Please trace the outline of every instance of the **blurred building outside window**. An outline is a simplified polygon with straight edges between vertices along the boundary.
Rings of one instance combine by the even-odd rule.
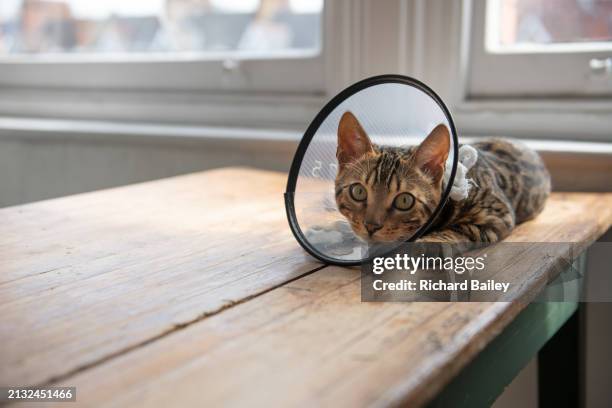
[[[487,6],[488,10],[487,25],[487,48],[491,51],[503,52],[516,47],[541,49],[553,44],[573,44],[578,45],[582,43],[604,43],[612,41],[612,0],[489,0]]]

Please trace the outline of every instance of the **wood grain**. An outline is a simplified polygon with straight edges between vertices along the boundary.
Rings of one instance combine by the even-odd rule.
[[[42,384],[80,370],[159,337],[293,279],[321,266],[304,255],[297,245],[287,226],[282,195],[286,179],[284,174],[243,169],[224,169],[26,205],[0,209],[0,384]]]
[[[144,406],[263,406],[268,405],[315,406],[382,406],[395,405],[420,406],[428,401],[515,318],[526,302],[465,303],[361,303],[359,271],[355,269],[328,267],[301,278],[130,352],[59,382],[63,385],[78,386],[78,402],[83,405]],[[612,221],[612,194],[556,194],[551,197],[544,213],[537,219],[518,227],[510,239],[525,242],[574,242],[583,249],[609,228]],[[506,261],[513,273],[521,273],[527,283],[521,288],[527,302],[536,292],[557,260],[547,254],[529,252],[522,259],[513,257]]]

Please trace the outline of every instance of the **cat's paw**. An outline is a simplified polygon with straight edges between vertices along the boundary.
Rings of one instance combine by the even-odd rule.
[[[456,241],[451,240],[446,237],[435,234],[430,234],[432,235],[427,235],[420,238],[415,241],[415,242],[420,243],[453,243]]]
[[[434,232],[434,233],[426,235],[416,240],[415,243],[422,252],[430,256],[439,256],[446,257],[460,254],[464,252],[474,244],[461,237],[453,237],[443,233],[438,233]]]

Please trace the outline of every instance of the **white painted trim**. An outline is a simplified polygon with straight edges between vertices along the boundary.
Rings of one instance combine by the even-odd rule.
[[[212,61],[214,62],[260,60],[304,59],[317,57],[319,52],[312,50],[287,49],[289,50],[253,51],[246,50],[226,52],[222,51],[190,52],[183,51],[175,53],[162,52],[132,53],[106,53],[98,54],[92,53],[84,55],[80,54],[44,54],[40,55],[34,54],[0,54],[0,64],[28,64],[49,65],[61,63],[84,66],[103,63],[119,65],[127,65],[135,62],[142,63],[150,63],[163,62],[167,63]]]
[[[193,141],[207,141],[219,143],[250,142],[288,143],[297,145],[303,135],[302,131],[295,130],[261,129],[238,127],[233,128],[225,127],[201,126],[166,125],[101,121],[82,121],[51,119],[8,117],[0,117],[0,139],[15,138],[25,138],[63,139],[76,137],[81,141],[91,140],[121,142],[138,140],[142,142],[163,141],[170,142]],[[608,143],[586,142],[577,142],[537,139],[521,139],[525,144],[534,149],[541,152],[551,152],[602,155],[608,155],[612,158],[612,144]],[[471,135],[460,137],[460,143],[471,143],[480,139],[480,137]],[[411,142],[418,143],[421,139],[414,137]]]
[[[612,45],[602,42],[581,42],[579,43],[553,43],[544,45],[530,44],[519,44],[511,46],[506,46],[502,47],[494,46],[487,48],[488,52],[502,54],[552,54],[575,53],[605,52],[609,53],[612,49]]]
[[[398,45],[397,49],[398,61],[398,72],[404,74],[409,72],[409,63],[408,59],[409,51],[409,42],[410,38],[409,29],[410,31],[409,16],[411,11],[408,0],[399,0],[399,6],[397,15],[398,21],[397,20],[398,28]]]
[[[425,0],[416,0],[413,2],[414,6],[413,12],[414,12],[412,23],[414,27],[413,40],[414,54],[414,62],[413,69],[414,75],[420,77],[424,75],[425,69],[424,65],[425,61],[426,33],[425,29],[426,19],[426,5]]]
[[[97,138],[101,136],[132,136],[148,138],[165,138],[169,140],[185,139],[238,140],[283,141],[291,141],[296,142],[301,140],[301,132],[289,130],[245,128],[238,127],[234,128],[224,127],[172,125],[161,125],[145,123],[125,123],[105,121],[85,121],[7,117],[0,117],[0,137],[20,137],[25,134],[32,135],[39,135],[43,137],[60,137],[73,136]]]
[[[542,111],[527,111],[493,110],[473,111],[455,110],[453,117],[461,134],[476,134],[484,136],[500,136],[522,138],[540,138],[552,140],[587,141],[610,142],[612,138],[612,132],[610,128],[610,114],[606,113],[596,114],[589,114],[581,112],[566,113],[560,112],[546,113]]]
[[[302,58],[232,60],[232,68],[228,70],[226,60],[207,61],[203,60],[146,61],[137,61],[118,63],[108,61],[95,63],[61,62],[36,63],[22,62],[8,62],[0,63],[0,87],[70,88],[75,89],[155,90],[237,92],[321,92],[324,88],[323,58],[319,56]]]
[[[0,111],[3,116],[15,116],[119,121],[153,122],[171,124],[225,126],[241,126],[271,128],[304,128],[319,110],[325,101],[324,97],[320,95],[270,93],[252,94],[226,94],[222,93],[133,91],[129,92],[100,90],[96,91],[49,89],[43,90],[16,88],[0,91]]]

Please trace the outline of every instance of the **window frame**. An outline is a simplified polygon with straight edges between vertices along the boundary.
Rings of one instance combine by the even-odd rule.
[[[290,51],[264,56],[253,53],[230,53],[140,54],[108,57],[92,55],[85,61],[69,56],[49,56],[33,59],[18,55],[0,57],[0,116],[24,116],[86,120],[103,120],[243,126],[251,120],[256,126],[271,127],[295,126],[311,114],[313,105],[321,100],[335,80],[329,65],[338,61],[330,47],[333,42],[333,30],[329,29],[336,8],[346,5],[344,0],[336,5],[334,1],[325,1],[321,15],[320,52],[304,51]]]
[[[469,95],[476,98],[506,97],[510,98],[547,97],[555,97],[559,98],[605,96],[612,94],[612,71],[606,75],[605,70],[591,69],[590,62],[595,59],[604,60],[612,56],[612,43],[559,44],[540,46],[520,46],[512,47],[504,51],[487,50],[487,25],[494,16],[494,12],[490,7],[492,2],[485,0],[472,0],[471,10],[470,57],[471,68],[467,78]]]
[[[612,99],[608,97],[573,96],[519,96],[493,95],[484,97],[470,93],[468,78],[471,65],[470,42],[473,0],[391,0],[383,2],[375,0],[328,0],[324,5],[322,25],[323,84],[321,88],[297,92],[287,88],[283,91],[249,91],[150,89],[59,88],[55,87],[39,88],[28,86],[0,86],[0,116],[9,116],[170,124],[175,125],[236,127],[303,131],[328,99],[350,84],[366,77],[386,73],[400,73],[420,79],[434,89],[447,103],[461,135],[480,136],[499,135],[522,138],[557,139],[611,142],[610,119],[612,115]],[[295,81],[300,82],[300,78],[293,74]]]
[[[422,65],[431,65],[431,60],[440,61],[443,57],[446,64],[439,64],[430,71],[423,71],[423,78],[447,100],[461,134],[477,136],[501,136],[532,139],[608,142],[612,141],[612,131],[610,127],[610,118],[612,114],[612,98],[605,95],[597,97],[590,95],[524,95],[509,95],[505,92],[486,96],[475,94],[470,89],[470,71],[473,65],[471,44],[472,40],[474,5],[479,0],[461,0],[453,3],[444,16],[435,16],[430,11],[426,12],[425,26],[440,27],[442,31],[437,40],[428,46],[436,51]],[[427,3],[426,8],[435,6],[436,1]]]
[[[323,51],[319,54],[303,53],[280,57],[254,58],[243,55],[221,54],[214,56],[165,56],[153,55],[149,57],[143,55],[123,57],[120,59],[88,58],[87,62],[81,59],[55,57],[28,60],[27,57],[8,57],[0,58],[0,87],[24,87],[82,89],[169,91],[254,92],[315,92],[323,90]]]

